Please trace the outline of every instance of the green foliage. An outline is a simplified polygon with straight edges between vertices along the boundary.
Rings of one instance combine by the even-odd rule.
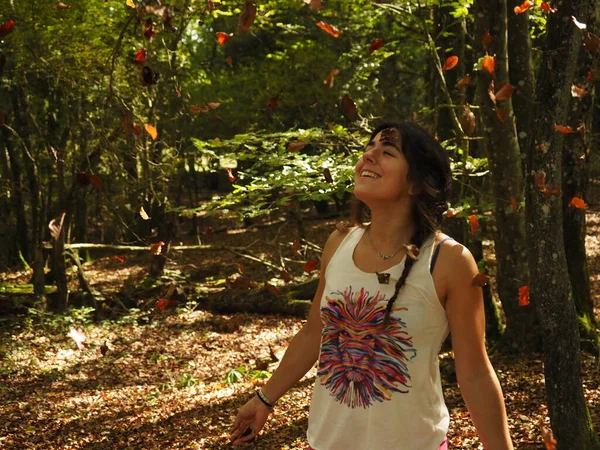
[[[239,367],[228,371],[225,377],[225,382],[228,384],[232,384],[237,383],[241,381],[246,378],[253,379],[263,379],[268,378],[271,376],[270,372],[263,370],[255,370],[257,369],[248,370],[244,365]]]

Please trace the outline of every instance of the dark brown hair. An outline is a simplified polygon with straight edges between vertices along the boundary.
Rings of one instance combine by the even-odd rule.
[[[370,141],[382,130],[392,128],[397,129],[400,134],[401,150],[408,163],[408,180],[412,182],[416,193],[413,197],[412,206],[412,213],[416,231],[409,242],[419,249],[427,238],[439,228],[443,214],[447,209],[447,202],[450,190],[451,180],[451,173],[449,159],[447,153],[433,137],[424,129],[418,125],[407,122],[385,122],[376,127],[371,134]],[[384,322],[384,326],[388,322],[394,302],[403,286],[414,263],[412,258],[406,257],[404,269],[395,286],[395,292],[388,302]],[[369,221],[370,213],[367,206],[355,197],[351,217],[352,224],[364,227],[364,222]]]

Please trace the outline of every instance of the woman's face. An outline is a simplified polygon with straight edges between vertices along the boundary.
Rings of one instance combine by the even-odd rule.
[[[409,196],[411,192],[411,184],[408,179],[409,165],[402,151],[399,131],[393,127],[381,131],[369,142],[362,156],[355,167],[355,184],[354,193],[357,198],[368,205],[377,202],[394,202]]]

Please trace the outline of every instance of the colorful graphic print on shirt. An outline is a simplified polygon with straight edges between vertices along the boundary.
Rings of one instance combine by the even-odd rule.
[[[416,357],[417,351],[413,348],[412,337],[405,331],[406,325],[399,317],[393,315],[387,327],[383,326],[387,301],[386,297],[378,292],[375,296],[369,296],[369,292],[362,289],[358,292],[353,292],[350,286],[344,292],[338,291],[326,297],[327,303],[320,311],[323,322],[322,343],[318,372],[321,384],[335,397],[336,401],[351,408],[360,407],[367,408],[376,402],[390,401],[392,393],[407,393],[410,387],[410,377],[408,363]],[[408,309],[399,307],[395,311]]]

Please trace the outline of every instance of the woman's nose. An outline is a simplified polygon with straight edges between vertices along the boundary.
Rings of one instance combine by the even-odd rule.
[[[365,162],[374,163],[376,160],[376,151],[375,149],[371,149],[369,150],[364,152],[363,155],[363,159]]]

